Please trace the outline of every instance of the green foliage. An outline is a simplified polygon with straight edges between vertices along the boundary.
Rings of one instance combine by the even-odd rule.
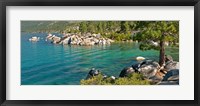
[[[137,25],[138,23],[137,29],[141,30],[133,39],[141,42],[140,49],[142,50],[146,50],[153,49],[160,50],[159,63],[161,65],[165,64],[164,63],[165,49],[165,42],[167,42],[173,44],[177,44],[179,40],[179,22],[177,21],[147,21],[145,22],[138,22]],[[155,42],[159,43],[158,47],[152,46],[154,45],[147,42]]]
[[[151,84],[150,81],[146,80],[144,80],[144,78],[142,74],[135,73],[126,78],[120,78],[116,80],[114,84],[117,85],[150,85]]]
[[[121,41],[132,40],[131,34],[127,33],[128,34],[120,33],[112,33],[104,35],[103,36],[117,41]]]
[[[22,21],[21,24],[21,29],[22,31],[33,32],[55,32],[76,33],[80,33],[78,32],[85,33],[89,32],[92,33],[99,33],[103,36],[114,40],[120,41],[127,40],[132,40],[130,39],[141,41],[151,40],[156,41],[156,42],[161,40],[161,35],[162,35],[166,36],[162,39],[165,41],[171,42],[174,44],[178,42],[179,42],[179,35],[178,37],[179,29],[179,22],[177,21]],[[132,32],[134,31],[140,31],[140,33],[138,33],[132,37]]]
[[[144,79],[143,75],[138,73],[135,73],[127,77],[121,78],[117,78],[119,79],[114,80],[110,78],[103,79],[103,76],[101,75],[96,76],[92,78],[86,80],[82,79],[80,82],[81,85],[149,85],[151,84],[150,81]]]
[[[98,75],[94,77],[86,80],[82,79],[80,82],[81,85],[111,85],[110,81],[111,83],[111,79],[103,79],[103,76],[102,75]]]
[[[97,26],[98,32],[99,33],[103,33],[103,23],[101,22],[99,22]]]
[[[129,21],[121,21],[121,31],[125,33],[129,33],[130,31],[130,26],[128,22]]]
[[[139,45],[139,49],[145,51],[145,50],[149,50],[153,49],[156,50],[160,50],[160,46],[156,46],[151,44],[148,42],[143,42]]]
[[[177,42],[179,38],[179,22],[177,21],[147,21],[145,22],[138,22],[138,24],[137,28],[141,30],[141,32],[137,34],[134,38],[134,40],[142,41],[146,41],[151,40],[157,42],[163,41],[166,42],[172,42],[176,41]]]
[[[86,33],[87,31],[87,23],[85,21],[80,23],[80,28],[79,28],[82,33]]]

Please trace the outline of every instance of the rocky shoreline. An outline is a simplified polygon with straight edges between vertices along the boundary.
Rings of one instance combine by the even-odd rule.
[[[165,57],[165,64],[162,66],[160,66],[158,62],[151,60],[144,59],[144,60],[138,62],[138,63],[131,65],[133,66],[127,67],[126,67],[123,69],[118,77],[113,76],[109,76],[109,78],[113,79],[114,80],[118,78],[125,78],[132,74],[137,73],[139,73],[143,75],[145,79],[146,80],[150,81],[153,85],[178,85],[179,83],[179,62],[175,61],[173,61],[172,57],[168,55],[168,56]],[[101,71],[94,68],[92,68],[89,72],[85,80],[91,79],[92,78],[100,74],[104,75],[103,76],[103,78],[108,78],[108,76],[109,75],[102,74],[102,72]]]
[[[100,45],[108,45],[112,43],[113,42],[115,41],[104,37],[103,37],[99,34],[93,34],[89,33],[83,34],[77,34],[67,33],[69,34],[65,34],[61,37],[55,36],[57,35],[48,34],[47,38],[46,36],[46,41],[49,41],[55,44],[70,45],[76,45],[85,46]]]
[[[162,66],[161,67],[157,61],[145,59],[144,57],[139,56],[135,59],[139,62],[128,67],[123,68],[120,73],[118,77],[114,76],[110,75],[110,76],[103,74],[100,70],[93,68],[90,70],[87,76],[86,80],[90,79],[100,74],[102,74],[104,79],[109,78],[113,79],[113,81],[117,79],[118,78],[125,78],[132,74],[137,73],[138,73],[142,74],[145,78],[145,80],[147,80],[154,84],[159,85],[178,85],[179,83],[179,62],[175,61],[173,61],[173,59],[171,56],[167,55],[165,57],[165,64]],[[54,44],[67,45],[76,45],[83,46],[102,45],[109,45],[115,41],[104,37],[103,37],[99,34],[84,33],[84,34],[78,33],[80,34],[68,33],[60,37],[55,35],[49,34],[47,35],[45,40],[46,42],[50,42]],[[40,39],[40,37],[39,37],[34,36],[29,39],[30,42],[38,42]]]

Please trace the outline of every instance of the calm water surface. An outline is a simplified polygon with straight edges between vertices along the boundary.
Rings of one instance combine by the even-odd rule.
[[[134,59],[138,56],[142,56],[149,59],[158,60],[159,52],[154,50],[142,51],[138,49],[138,44],[134,43],[115,43],[111,45],[103,46],[82,46],[56,45],[45,41],[46,33],[22,33],[21,36],[21,84],[24,85],[76,85],[80,84],[80,80],[85,78],[90,69],[94,67],[100,70],[107,75],[111,75],[118,76],[120,72],[124,67],[129,66],[137,62]],[[174,59],[178,61],[179,57],[178,52],[178,48],[169,47],[167,50],[167,54],[171,54]],[[39,42],[29,42],[28,39],[33,36],[37,36],[41,38]],[[58,36],[62,36],[63,35],[55,34]]]

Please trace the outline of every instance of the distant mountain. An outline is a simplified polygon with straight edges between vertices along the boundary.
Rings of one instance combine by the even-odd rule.
[[[77,23],[77,21],[21,21],[21,31],[24,32],[61,32],[65,30],[66,30],[66,28],[71,26]]]

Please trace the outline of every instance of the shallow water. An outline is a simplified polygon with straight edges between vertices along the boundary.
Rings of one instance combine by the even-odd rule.
[[[137,62],[134,59],[138,56],[142,56],[148,59],[158,60],[159,52],[154,50],[143,51],[139,50],[137,43],[114,43],[110,45],[104,46],[82,46],[56,45],[45,41],[46,33],[22,33],[21,36],[21,84],[24,85],[78,85],[81,79],[84,79],[91,68],[94,67],[100,70],[107,75],[111,75],[118,76],[120,72],[124,67],[129,66]],[[180,50],[176,47],[172,48],[168,47],[166,52],[172,56],[177,62],[179,58],[178,52]],[[33,36],[37,36],[41,38],[39,42],[29,42],[29,38]],[[61,35],[55,34],[58,36],[63,36]]]

